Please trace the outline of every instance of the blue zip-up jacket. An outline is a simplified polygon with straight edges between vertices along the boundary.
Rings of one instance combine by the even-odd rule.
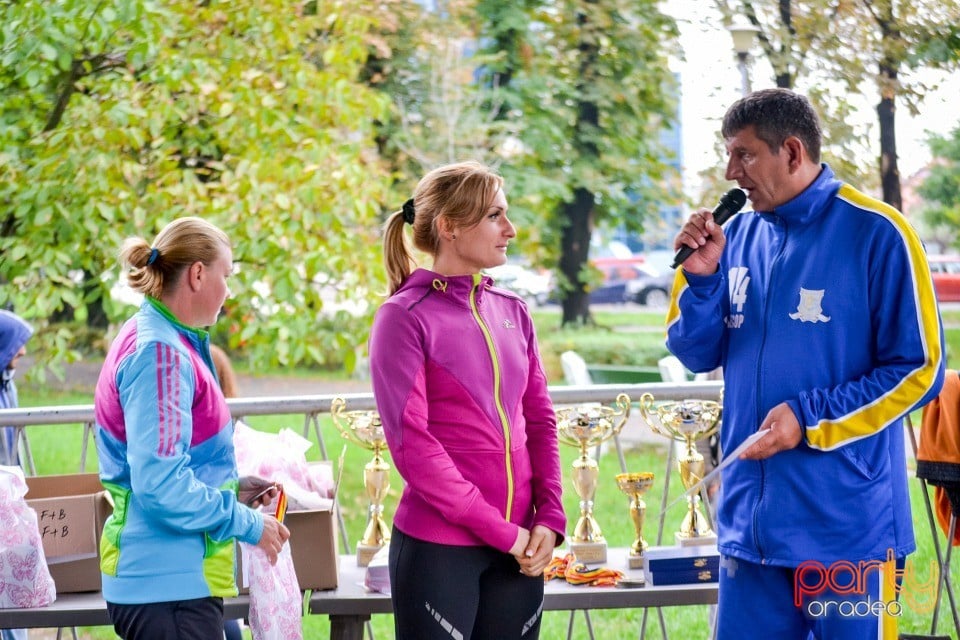
[[[716,275],[698,276],[678,270],[667,320],[667,347],[693,372],[706,372],[723,365],[725,386],[721,450],[730,452],[755,431],[771,408],[786,401],[800,422],[805,437],[795,449],[783,451],[764,461],[737,460],[724,472],[718,511],[719,547],[724,554],[752,562],[792,567],[806,561],[886,559],[888,550],[901,558],[915,549],[907,484],[902,416],[934,398],[942,386],[944,367],[942,326],[924,251],[918,236],[900,212],[836,180],[826,164],[818,177],[803,193],[770,213],[746,213],[732,219],[726,229],[727,243]]]
[[[515,294],[491,286],[492,280],[479,274],[449,277],[418,268],[377,311],[370,338],[370,359],[373,390],[391,454],[406,484],[393,521],[399,530],[424,541],[457,546],[489,546],[507,553],[516,540],[519,527],[548,526],[562,540],[566,523],[561,497],[562,487],[555,414],[539,356],[533,324],[524,302]]]
[[[213,370],[207,332],[182,325],[162,303],[148,297],[137,314],[126,322],[108,352],[95,392],[96,438],[101,480],[113,498],[114,510],[104,527],[100,546],[103,597],[110,603],[137,604],[236,595],[234,538],[256,545],[263,531],[263,516],[237,501],[238,479],[233,444],[233,421]]]
[[[0,310],[0,408],[18,408],[17,388],[13,378],[15,373],[9,367],[15,356],[31,337],[33,330],[29,324],[17,315],[7,310]],[[19,465],[19,457],[16,445],[15,427],[0,427],[0,464],[7,465]]]

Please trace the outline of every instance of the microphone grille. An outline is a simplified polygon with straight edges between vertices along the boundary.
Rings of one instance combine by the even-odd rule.
[[[740,210],[746,202],[747,197],[745,192],[737,187],[730,190],[721,198],[721,202],[729,207],[735,212]]]

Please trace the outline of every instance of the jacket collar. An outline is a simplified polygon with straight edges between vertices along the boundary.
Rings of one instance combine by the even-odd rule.
[[[149,313],[154,313],[163,317],[181,332],[187,336],[196,345],[205,344],[209,339],[209,332],[203,329],[189,326],[179,321],[175,315],[161,301],[149,296],[145,296],[144,301],[141,307],[141,311]]]
[[[469,306],[471,290],[476,286],[477,290],[475,298],[478,305],[481,304],[486,290],[492,285],[493,281],[491,277],[478,273],[470,275],[452,276],[445,276],[430,270],[421,268],[414,271],[405,281],[397,293],[410,289],[428,289],[435,295],[439,295],[443,298],[460,305]]]
[[[807,224],[818,217],[828,210],[829,206],[840,187],[842,183],[836,179],[833,172],[827,164],[822,163],[820,174],[808,187],[794,198],[786,203],[775,208],[773,214],[790,224]]]

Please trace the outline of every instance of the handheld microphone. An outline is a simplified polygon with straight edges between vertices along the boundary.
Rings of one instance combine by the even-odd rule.
[[[714,221],[717,225],[722,225],[742,208],[746,202],[746,193],[737,187],[728,191],[720,200],[717,206],[712,213]],[[671,268],[675,269],[683,263],[688,257],[694,253],[697,249],[684,245],[677,251]]]

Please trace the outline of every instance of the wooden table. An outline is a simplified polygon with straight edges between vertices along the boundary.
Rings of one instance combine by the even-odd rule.
[[[717,600],[717,583],[706,583],[678,586],[649,586],[633,588],[576,586],[555,578],[546,585],[543,610],[580,610],[634,608],[714,604]],[[362,640],[364,625],[373,614],[390,614],[392,610],[390,598],[384,594],[368,592],[362,585],[365,569],[357,567],[355,555],[341,555],[338,589],[311,592],[306,613],[330,616],[330,640]],[[45,628],[110,625],[105,603],[99,592],[60,595],[55,602],[46,607],[29,609],[0,609],[0,628]],[[225,618],[247,618],[250,597],[241,596],[224,600]],[[607,566],[619,569],[634,577],[643,573],[626,569],[626,548],[610,548]]]

